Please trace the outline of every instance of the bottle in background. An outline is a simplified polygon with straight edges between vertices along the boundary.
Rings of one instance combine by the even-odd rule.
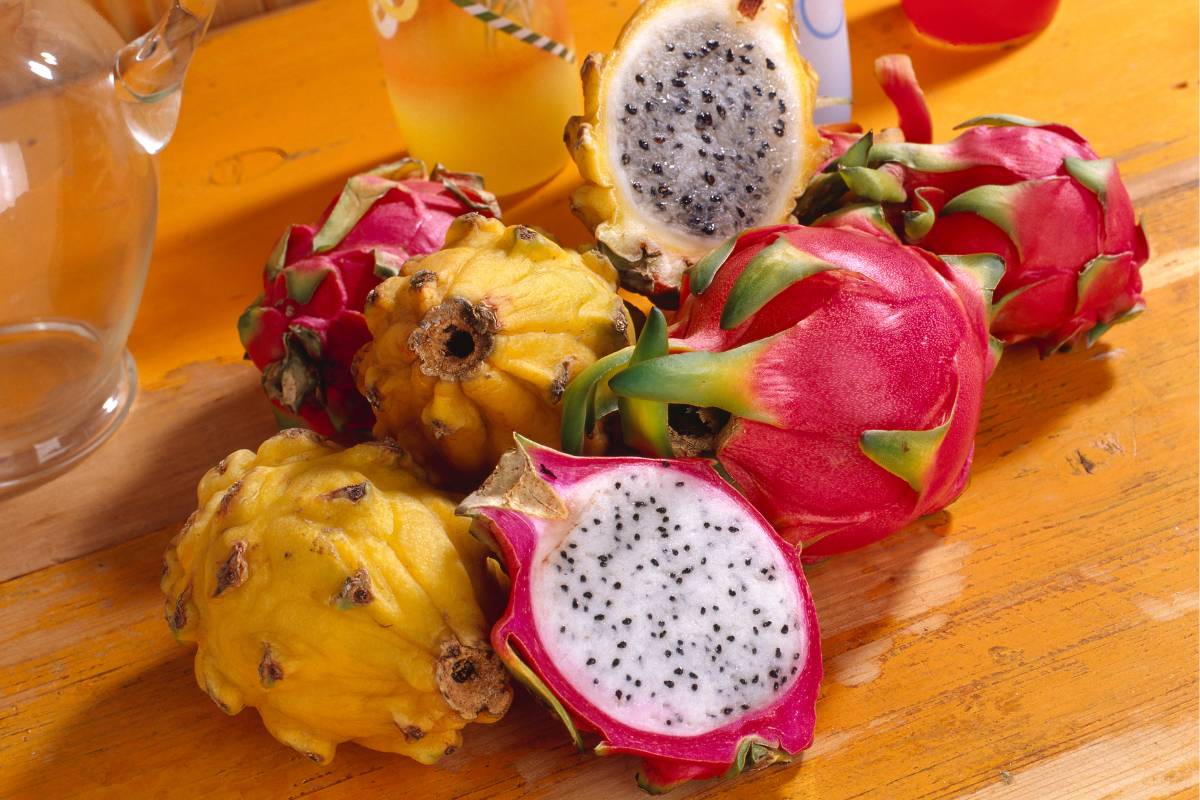
[[[399,131],[410,154],[431,164],[441,163],[454,170],[483,174],[488,189],[500,196],[528,188],[554,176],[568,158],[561,137],[567,118],[581,111],[582,96],[578,70],[569,52],[557,56],[549,50],[556,42],[570,49],[573,43],[564,0],[479,0],[478,5],[526,30],[507,32],[465,10],[451,0],[370,0],[388,89]],[[531,31],[544,38],[530,43],[517,37]]]
[[[798,42],[802,52],[820,76],[819,92],[822,97],[850,99],[852,95],[852,75],[843,0],[795,0],[795,16]],[[850,119],[851,109],[848,104],[817,109],[814,120],[819,124],[845,122]]]

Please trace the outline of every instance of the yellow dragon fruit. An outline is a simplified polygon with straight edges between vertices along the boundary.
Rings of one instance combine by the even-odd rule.
[[[482,546],[468,534],[468,521],[454,515],[454,498],[429,488],[407,454],[388,441],[362,444],[346,450],[306,429],[288,429],[263,443],[257,452],[238,450],[205,475],[198,488],[199,507],[167,549],[162,580],[167,623],[179,641],[198,644],[195,665],[196,680],[224,712],[236,715],[244,706],[255,706],[271,735],[317,762],[329,762],[338,743],[348,741],[430,763],[461,746],[461,729],[469,722],[495,722],[512,701],[506,670],[488,645],[488,623],[482,607],[497,600]]]
[[[514,431],[548,446],[558,447],[562,396],[568,383],[598,358],[625,347],[632,342],[632,321],[617,291],[615,270],[599,252],[570,252],[533,229],[470,214],[459,218],[448,231],[444,249],[406,261],[398,276],[383,282],[368,298],[365,314],[373,339],[359,353],[354,367],[359,389],[376,410],[375,435],[393,437],[431,469],[444,468],[456,484],[477,485],[511,446]]]

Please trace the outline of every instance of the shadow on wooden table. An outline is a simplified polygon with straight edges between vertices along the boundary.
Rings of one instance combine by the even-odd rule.
[[[966,73],[982,68],[1007,56],[1021,45],[1006,44],[991,48],[956,48],[940,45],[919,35],[905,16],[898,1],[894,4],[860,16],[850,16],[847,20],[849,38],[852,43],[851,51],[855,98],[859,101],[863,98],[882,96],[874,77],[874,60],[880,55],[899,52],[906,53],[912,58],[917,76],[922,86],[928,89],[948,80],[958,79]]]
[[[1091,348],[1039,359],[1036,347],[1019,345],[1006,351],[988,385],[977,438],[973,474],[978,475],[1002,464],[1005,457],[1048,437],[1053,438],[1060,422],[1079,406],[1094,403],[1115,387],[1114,359],[1122,357],[1123,352],[1099,343]]]

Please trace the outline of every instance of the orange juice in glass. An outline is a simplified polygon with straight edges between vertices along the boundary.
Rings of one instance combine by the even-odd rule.
[[[522,190],[552,177],[564,165],[567,155],[561,139],[567,119],[581,110],[581,83],[569,49],[573,44],[564,0],[479,0],[465,8],[452,0],[370,0],[388,89],[399,131],[411,155],[431,163],[440,162],[452,170],[476,172],[485,177],[488,189],[500,195]],[[515,24],[501,31],[504,20]],[[489,22],[487,17],[498,16],[505,19]]]

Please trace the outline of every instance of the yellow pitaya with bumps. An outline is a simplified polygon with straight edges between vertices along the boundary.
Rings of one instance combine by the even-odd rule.
[[[558,447],[562,395],[572,379],[599,358],[632,344],[633,325],[616,287],[616,271],[597,251],[577,252],[565,249],[540,232],[525,226],[507,226],[478,214],[468,214],[453,222],[442,251],[407,259],[398,276],[385,281],[369,295],[364,313],[373,338],[359,353],[354,364],[358,387],[376,412],[375,435],[395,438],[428,468],[446,470],[449,479],[468,488],[477,485],[511,446],[514,432],[549,446]]]
[[[262,443],[257,453],[239,449],[204,476],[198,490],[199,507],[167,549],[162,581],[168,624],[179,640],[198,644],[194,668],[199,685],[229,715],[252,705],[274,737],[320,763],[330,760],[338,743],[349,741],[430,763],[461,746],[461,729],[469,722],[494,722],[506,712],[512,698],[508,675],[488,644],[488,621],[483,609],[496,597],[483,546],[470,536],[468,521],[454,515],[455,499],[430,488],[408,454],[391,442],[375,442],[344,449],[307,430],[289,429]]]

